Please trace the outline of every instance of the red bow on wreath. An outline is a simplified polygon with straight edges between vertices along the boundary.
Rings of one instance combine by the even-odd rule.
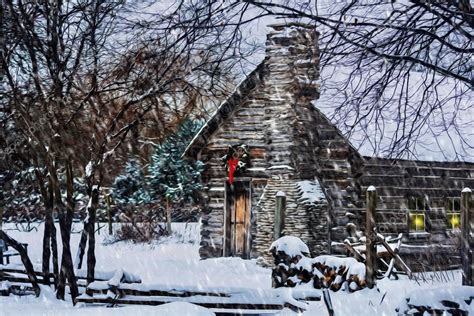
[[[237,168],[239,161],[239,159],[232,158],[227,161],[228,165],[228,171],[229,183],[232,184],[233,184],[234,180],[234,174]]]
[[[238,144],[240,145],[229,146],[227,153],[222,159],[227,169],[228,175],[229,180],[228,180],[231,185],[234,183],[234,176],[240,172],[243,172],[247,168],[250,159],[248,150],[247,146],[243,144]]]

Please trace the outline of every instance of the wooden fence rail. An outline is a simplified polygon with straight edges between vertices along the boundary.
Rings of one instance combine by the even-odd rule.
[[[155,289],[149,285],[142,286],[137,284],[118,284],[108,281],[91,283],[83,294],[76,299],[76,303],[99,304],[105,304],[109,307],[116,305],[148,305],[155,306],[177,301],[183,301],[226,313],[239,314],[257,314],[276,313],[287,307],[296,312],[303,312],[307,306],[306,301],[320,301],[322,296],[321,290],[302,290],[287,288],[261,290],[247,289],[226,289],[210,288],[206,289],[190,288],[175,288],[167,286],[155,285]]]

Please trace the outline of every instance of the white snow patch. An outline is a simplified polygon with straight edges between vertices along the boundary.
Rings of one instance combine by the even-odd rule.
[[[299,190],[300,190],[302,195],[302,199],[310,203],[319,203],[326,200],[324,193],[318,181],[316,180],[305,180],[297,182],[297,186]]]
[[[185,302],[174,302],[158,306],[155,310],[158,315],[172,315],[193,316],[215,316],[216,314],[208,309],[200,306]]]
[[[407,305],[414,306],[426,306],[432,309],[445,310],[450,308],[442,304],[443,301],[453,302],[459,305],[459,309],[469,312],[474,312],[474,306],[467,305],[466,301],[471,301],[474,296],[474,287],[466,286],[445,286],[429,289],[420,289],[412,291],[408,296],[404,302],[400,304],[399,308],[401,312],[407,311],[411,308]]]
[[[92,175],[93,169],[93,165],[92,161],[89,161],[87,165],[86,164],[85,173],[86,177],[90,177]]]
[[[290,166],[286,165],[276,165],[272,166],[266,169],[271,170],[283,169],[294,170],[294,168]]]

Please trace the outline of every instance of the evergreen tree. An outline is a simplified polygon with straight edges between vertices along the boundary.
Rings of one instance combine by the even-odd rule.
[[[161,144],[156,146],[155,151],[151,158],[151,163],[149,167],[149,185],[154,195],[159,196],[173,202],[195,202],[198,200],[199,192],[202,188],[201,181],[201,173],[203,169],[203,163],[199,161],[195,163],[182,159],[182,155],[187,146],[202,125],[202,121],[185,120],[176,132],[171,135]]]
[[[144,174],[140,162],[135,158],[130,158],[127,162],[122,174],[116,177],[113,186],[112,196],[117,204],[140,204],[150,202],[150,196],[146,188],[146,183]]]

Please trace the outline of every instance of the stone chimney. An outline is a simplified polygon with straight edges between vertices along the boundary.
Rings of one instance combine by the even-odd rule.
[[[319,98],[319,50],[318,43],[319,35],[314,25],[298,23],[287,23],[285,24],[279,24],[269,25],[273,30],[267,34],[266,47],[266,54],[271,73],[272,72],[286,71],[290,70],[293,75],[295,88],[298,93],[310,97],[315,98]]]

